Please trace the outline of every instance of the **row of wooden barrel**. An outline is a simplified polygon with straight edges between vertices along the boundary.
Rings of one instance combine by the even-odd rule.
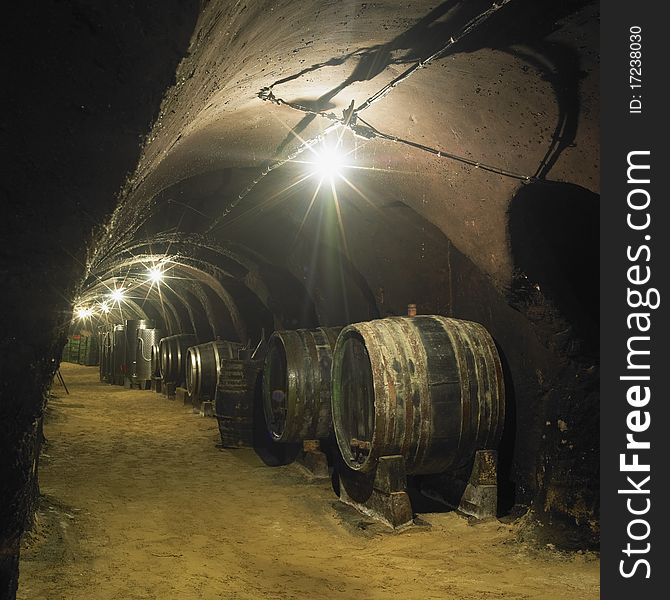
[[[244,345],[236,342],[221,340],[195,345],[195,337],[191,334],[178,334],[161,339],[155,353],[158,357],[157,374],[164,382],[179,386],[185,386],[191,403],[198,409],[204,401],[213,403],[224,447],[245,447],[253,445],[255,396],[260,390],[260,377],[263,361],[251,359]]]
[[[183,378],[195,405],[206,400],[214,402],[224,445],[244,445],[251,440],[254,396],[262,389],[265,424],[273,440],[281,444],[328,438],[334,433],[342,458],[352,470],[372,472],[380,455],[403,455],[408,474],[445,472],[467,464],[477,450],[497,448],[502,432],[504,417],[504,392],[501,362],[493,339],[481,324],[439,316],[389,317],[342,327],[273,332],[263,361],[240,357],[241,345],[234,342],[218,341],[192,346],[193,336],[173,336],[160,340],[160,370],[164,379],[179,384]]]

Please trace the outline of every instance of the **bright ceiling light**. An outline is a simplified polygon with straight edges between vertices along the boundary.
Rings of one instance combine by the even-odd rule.
[[[93,315],[93,312],[91,308],[80,308],[76,311],[79,319],[83,320],[89,318]]]
[[[100,311],[105,314],[110,312],[110,308],[108,304],[106,302],[102,302],[100,305]]]
[[[345,165],[343,155],[338,148],[322,143],[320,149],[316,150],[314,159],[311,164],[313,165],[313,173],[323,179],[331,180],[340,175],[341,171]]]
[[[111,293],[111,299],[115,302],[121,302],[124,298],[124,290],[121,288],[115,288]]]
[[[156,284],[160,283],[163,279],[164,275],[160,267],[156,266],[149,269],[148,274],[149,281]]]

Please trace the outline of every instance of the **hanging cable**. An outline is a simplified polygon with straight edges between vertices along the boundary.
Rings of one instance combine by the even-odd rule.
[[[419,143],[397,137],[380,131],[359,116],[358,121],[364,124],[372,134],[372,136],[367,132],[356,127],[353,128],[354,133],[366,138],[375,137],[407,145],[430,153],[434,155],[470,165],[476,168],[504,176],[528,182],[537,179],[534,177],[519,173],[484,163],[445,151],[436,149]]]
[[[357,114],[369,108],[373,104],[383,98],[396,87],[407,79],[417,71],[428,66],[431,62],[445,54],[451,47],[473,31],[480,25],[485,22],[488,18],[512,0],[501,0],[495,3],[488,9],[471,20],[455,35],[451,36],[448,42],[433,54],[426,58],[417,62],[366,100],[354,110]]]

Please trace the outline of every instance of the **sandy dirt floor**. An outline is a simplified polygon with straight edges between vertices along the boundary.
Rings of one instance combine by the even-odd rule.
[[[217,449],[218,433],[215,420],[193,415],[191,409],[149,391],[128,390],[99,383],[97,368],[64,364],[61,369],[71,395],[55,384],[45,431],[47,441],[41,468],[42,506],[35,531],[26,538],[22,553],[19,599],[261,599],[350,598],[453,599],[530,598],[579,600],[599,597],[599,561],[593,553],[569,554],[535,549],[517,541],[515,525],[495,521],[473,524],[455,513],[427,513],[420,516],[431,525],[395,534],[339,510],[330,483],[308,483],[296,466],[266,467],[253,451]]]

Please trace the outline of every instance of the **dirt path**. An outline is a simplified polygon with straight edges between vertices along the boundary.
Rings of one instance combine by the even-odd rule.
[[[538,552],[516,542],[513,527],[496,522],[473,525],[453,513],[421,515],[432,527],[394,535],[356,528],[333,507],[334,495],[329,484],[307,484],[294,466],[267,468],[251,450],[218,450],[216,421],[195,416],[188,409],[153,393],[98,384],[97,368],[63,365],[62,371],[71,393],[67,395],[56,385],[45,434],[48,440],[41,469],[43,505],[36,531],[27,541],[22,555],[19,599],[211,599],[395,598],[424,600],[512,598],[575,599],[599,598],[599,561],[591,554],[568,556],[548,551]]]

